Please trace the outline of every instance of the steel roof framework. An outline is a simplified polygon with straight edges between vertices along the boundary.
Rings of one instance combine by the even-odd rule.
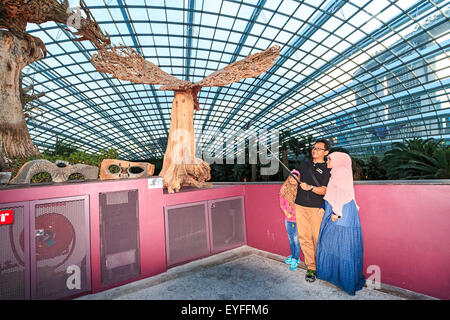
[[[124,44],[134,48],[146,58],[174,76],[195,82],[228,64],[274,45],[281,46],[281,56],[270,70],[257,78],[243,80],[225,87],[202,89],[199,94],[200,110],[195,113],[194,125],[200,146],[210,144],[217,134],[244,130],[250,120],[254,130],[291,130],[293,136],[300,138],[308,136],[330,138],[334,146],[346,147],[354,156],[366,156],[385,151],[393,142],[414,137],[443,139],[448,144],[450,140],[450,61],[449,57],[450,39],[449,1],[328,0],[314,1],[218,0],[150,1],[104,0],[101,6],[98,1],[83,0],[103,30],[109,33],[114,44]],[[73,36],[54,22],[41,25],[29,25],[27,31],[43,40],[47,47],[48,57],[34,63],[24,70],[24,85],[34,84],[35,91],[46,92],[45,96],[32,103],[42,111],[27,121],[33,142],[42,150],[52,146],[57,136],[64,137],[81,150],[97,152],[101,149],[116,148],[123,159],[145,159],[163,156],[168,133],[173,92],[158,90],[158,86],[129,83],[97,72],[90,62],[90,57],[96,50],[89,42],[72,42]],[[79,1],[69,1],[71,7],[76,7]]]

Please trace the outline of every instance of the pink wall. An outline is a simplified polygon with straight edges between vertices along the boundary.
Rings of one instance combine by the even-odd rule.
[[[0,204],[7,203],[88,195],[89,200],[91,255],[91,283],[92,293],[94,293],[161,273],[167,270],[166,260],[164,218],[163,207],[167,206],[244,195],[244,186],[240,185],[228,186],[223,185],[215,186],[211,189],[184,188],[181,192],[173,194],[163,194],[162,189],[148,189],[148,178],[135,179],[100,181],[45,185],[39,185],[20,187],[9,187],[5,189],[0,189]],[[106,286],[102,286],[101,279],[99,193],[119,191],[138,189],[139,213],[140,250],[141,268],[141,277]]]
[[[164,220],[162,212],[163,193],[161,189],[148,189],[148,182],[147,178],[137,179],[101,181],[34,186],[0,190],[0,203],[4,203],[77,196],[82,195],[89,195],[90,211],[91,268],[92,272],[91,283],[93,293],[132,281],[158,274],[166,271],[164,227]],[[139,224],[141,253],[141,274],[139,278],[108,286],[102,286],[101,282],[99,206],[99,193],[126,190],[138,189],[139,197]]]
[[[286,228],[284,222],[284,215],[281,211],[279,203],[279,195],[280,185],[270,184],[264,185],[247,185],[245,196],[247,244],[252,247],[266,251],[286,256],[290,254],[289,244],[286,233]],[[300,258],[303,262],[303,257]]]
[[[450,185],[356,185],[355,195],[360,207],[360,217],[363,233],[365,261],[365,267],[372,265],[378,265],[381,269],[381,282],[443,299],[450,299]]]
[[[364,271],[372,264],[380,267],[382,283],[391,285],[443,299],[450,299],[450,218],[450,185],[355,185],[355,196],[360,209],[360,217],[363,234],[364,248]],[[249,246],[281,255],[289,255],[289,246],[284,225],[284,221],[278,205],[278,192],[281,185],[247,185],[245,201],[246,208],[247,242]],[[371,276],[372,271],[365,276]]]
[[[443,299],[450,299],[450,220],[448,216],[450,212],[450,185],[362,185],[355,185],[356,199],[360,207],[360,216],[364,241],[364,269],[371,265],[379,265],[381,272],[381,282]],[[282,255],[289,255],[289,247],[284,224],[284,218],[279,207],[278,194],[281,184],[272,184],[216,185],[211,189],[200,190],[187,188],[176,194],[163,194],[162,189],[148,189],[147,178],[114,181],[74,183],[6,189],[0,190],[0,203],[5,203],[85,195],[89,195],[90,207],[91,262],[92,268],[92,293],[110,288],[101,285],[100,263],[99,212],[98,192],[108,192],[135,189],[139,189],[139,204],[141,259],[141,276],[128,282],[158,274],[167,271],[166,262],[163,207],[165,206],[244,195],[246,223],[247,244],[252,247]]]

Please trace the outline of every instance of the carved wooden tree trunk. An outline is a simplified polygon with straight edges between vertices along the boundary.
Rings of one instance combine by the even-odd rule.
[[[20,39],[13,35],[9,32],[0,30],[0,162],[7,163],[11,159],[15,157],[29,157],[41,153],[33,144],[30,137],[22,109],[22,104],[20,98],[19,77],[23,68],[29,64],[41,58],[41,51],[28,41]]]
[[[251,164],[251,181],[254,182],[257,180],[257,165],[255,164]]]
[[[194,105],[194,100],[190,91],[175,91],[175,95],[172,106],[171,115],[171,121],[167,146],[162,169],[158,175],[163,177],[163,183],[165,188],[167,188],[169,193],[178,192],[181,186],[192,186],[200,188],[213,186],[212,184],[204,182],[211,179],[209,164],[200,159],[195,157],[195,142],[193,121]]]

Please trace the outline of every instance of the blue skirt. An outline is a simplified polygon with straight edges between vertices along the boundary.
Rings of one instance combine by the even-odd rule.
[[[343,206],[343,216],[335,222],[331,221],[332,206],[325,200],[325,211],[321,225],[318,242],[316,258],[316,274],[317,278],[330,282],[349,294],[354,295],[356,291],[362,289],[365,283],[365,278],[363,274],[363,242],[360,221],[356,205],[353,200]]]

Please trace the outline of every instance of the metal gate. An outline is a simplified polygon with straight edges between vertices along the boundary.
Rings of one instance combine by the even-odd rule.
[[[12,209],[14,213],[14,220],[12,224],[0,226],[1,251],[0,258],[0,299],[55,299],[71,296],[91,290],[89,219],[89,207],[88,196],[49,199],[19,203],[2,204],[0,210]]]
[[[137,189],[99,194],[101,251],[101,277],[103,286],[139,277],[141,273],[140,256],[139,233],[138,194]]]
[[[171,266],[203,257],[246,244],[245,223],[243,197],[234,197],[170,206],[164,208],[165,221],[166,251],[167,265]]]

